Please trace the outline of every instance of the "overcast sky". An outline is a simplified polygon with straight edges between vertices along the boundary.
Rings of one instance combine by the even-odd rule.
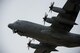
[[[22,37],[17,34],[13,34],[13,32],[6,26],[10,23],[12,23],[16,21],[17,20],[26,20],[40,24],[44,25],[43,24],[43,19],[42,19],[45,14],[46,11],[49,15],[49,17],[54,16],[55,16],[58,14],[53,12],[51,14],[49,11],[49,7],[52,1],[53,2],[54,1],[55,3],[54,7],[55,6],[61,7],[65,4],[66,0],[5,0],[0,0],[0,53],[33,53],[34,51],[35,50],[30,48],[28,51],[27,44],[29,41],[30,40],[25,37]],[[50,52],[53,53],[80,53],[80,47],[74,48],[59,47],[56,48],[60,51],[58,52]],[[71,32],[75,33],[80,34],[80,20],[79,22],[80,18],[79,19],[80,15],[79,13],[77,20],[76,21],[79,25],[74,27],[71,31]],[[50,24],[45,24],[48,25]]]

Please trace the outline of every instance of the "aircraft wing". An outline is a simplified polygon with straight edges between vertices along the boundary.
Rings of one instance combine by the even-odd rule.
[[[49,52],[48,48],[46,48],[40,47],[36,49],[34,53],[50,53],[52,51],[50,50]]]
[[[45,43],[35,44],[31,43],[31,40],[28,44],[28,48],[29,47],[36,49],[34,53],[50,53],[52,51],[59,51],[55,49],[57,46],[53,45],[50,45]]]
[[[75,23],[75,21],[79,12],[80,6],[80,0],[68,0],[62,9],[66,12],[64,13],[59,13],[55,20],[53,21],[51,27],[56,31],[65,32],[69,32],[72,28],[74,25],[78,25]],[[53,16],[52,18],[54,18]]]
[[[36,49],[34,53],[50,53],[52,51],[59,51],[55,49],[56,47],[51,46],[54,48],[50,48],[45,46],[42,46],[37,48]]]

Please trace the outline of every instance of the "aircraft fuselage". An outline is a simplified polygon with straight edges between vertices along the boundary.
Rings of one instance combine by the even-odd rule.
[[[75,47],[80,46],[80,35],[71,33],[66,33],[56,32],[51,30],[52,28],[48,26],[45,26],[34,23],[26,21],[18,20],[20,21],[17,21],[14,23],[8,25],[9,29],[10,28],[17,33],[22,36],[25,36],[33,38],[41,42],[52,45],[61,46],[71,47]]]

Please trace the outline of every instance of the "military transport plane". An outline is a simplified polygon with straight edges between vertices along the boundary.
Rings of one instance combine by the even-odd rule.
[[[18,33],[21,37],[22,36],[30,37],[39,41],[40,43],[39,44],[35,44],[31,43],[31,40],[28,44],[28,46],[32,48],[36,49],[34,53],[50,53],[52,51],[59,51],[55,49],[57,46],[61,46],[70,47],[68,48],[73,47],[79,47],[80,45],[80,35],[78,34],[71,33],[70,31],[74,25],[78,25],[79,24],[75,23],[75,21],[79,12],[80,8],[80,0],[67,0],[67,1],[63,8],[55,7],[53,5],[54,3],[49,7],[51,11],[54,11],[60,13],[56,16],[58,17],[54,17],[48,18],[47,16],[49,15],[45,15],[44,19],[43,17],[44,21],[45,21],[51,24],[51,26],[45,26],[38,24],[27,21],[21,20],[19,20],[15,22],[8,25],[9,28],[13,30],[14,33]]]

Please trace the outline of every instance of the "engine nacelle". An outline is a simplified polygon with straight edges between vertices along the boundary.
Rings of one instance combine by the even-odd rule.
[[[47,18],[45,21],[49,23],[52,23],[54,21],[50,18]]]
[[[53,23],[56,18],[57,17],[54,17],[50,18],[46,18],[46,20],[45,21],[51,24]]]
[[[53,18],[46,18],[46,20],[45,21],[51,24],[55,22],[56,20],[61,23],[72,25],[78,25],[78,24],[72,21],[68,20],[61,18],[63,19],[59,18],[59,19],[55,17],[51,17]]]
[[[52,10],[52,11],[60,13],[65,13],[66,11],[61,8],[57,7],[53,7]]]
[[[39,47],[41,45],[38,44],[28,43],[28,46],[35,49]]]

